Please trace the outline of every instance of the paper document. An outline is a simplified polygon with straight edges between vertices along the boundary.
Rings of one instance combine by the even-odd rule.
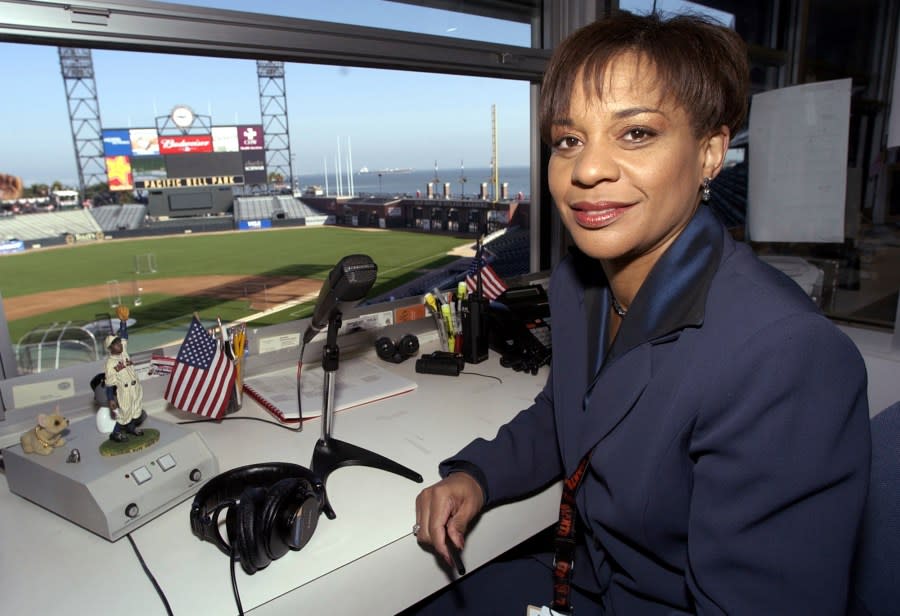
[[[341,362],[339,369],[335,373],[334,411],[339,411],[410,391],[418,387],[415,381],[395,374],[370,361],[363,359],[349,359]],[[297,395],[297,376],[296,365],[275,371],[244,378],[244,389],[247,394],[282,421],[296,421],[300,418]],[[302,418],[307,419],[321,416],[324,404],[324,371],[320,364],[310,368],[304,368],[301,377]]]

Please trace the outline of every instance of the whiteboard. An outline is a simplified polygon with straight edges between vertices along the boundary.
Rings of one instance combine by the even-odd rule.
[[[900,39],[897,39],[894,56],[895,67],[894,65],[893,86],[890,107],[890,111],[888,127],[887,147],[890,148],[900,146],[900,59],[898,59],[898,53],[900,53]],[[900,34],[900,22],[898,22],[898,34]]]
[[[843,242],[847,176],[851,83],[850,78],[789,87],[765,92],[753,96],[750,113],[747,230],[750,240],[765,242]]]

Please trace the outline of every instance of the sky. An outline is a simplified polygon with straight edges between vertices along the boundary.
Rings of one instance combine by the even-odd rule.
[[[343,167],[352,152],[352,167],[431,169],[436,163],[442,168],[487,168],[491,162],[492,105],[497,105],[498,161],[501,167],[529,165],[529,94],[527,82],[398,71],[287,63],[285,82],[290,138],[295,173],[299,175],[333,171],[340,142]],[[167,116],[176,105],[189,105],[196,114],[211,115],[212,125],[253,124],[262,122],[255,61],[93,49],[92,53],[102,128],[154,127],[156,116]],[[60,182],[75,187],[78,176],[65,90],[56,46],[0,43],[0,59],[4,67],[4,87],[0,99],[0,116],[9,119],[0,135],[0,172],[20,176],[25,184]],[[529,46],[530,25],[376,0],[258,0],[251,5],[258,12]],[[184,3],[237,10],[248,6],[239,0],[193,0]]]
[[[437,160],[440,167],[489,167],[491,158],[491,105],[497,105],[499,161],[508,165],[528,165],[529,148],[529,99],[527,82],[384,70],[288,63],[285,80],[291,148],[296,174],[317,173],[334,167],[339,138],[345,165],[349,144],[354,168],[406,167],[430,170]],[[211,115],[213,125],[261,123],[259,91],[255,61],[99,50],[92,51],[101,121],[104,128],[153,127],[157,116],[168,115],[175,105],[186,104],[198,114]],[[0,97],[0,117],[14,119],[4,126],[0,140],[0,172],[20,176],[26,185],[59,181],[77,184],[77,169],[64,85],[56,46],[0,43],[6,89]],[[410,30],[432,34],[528,44],[529,26],[387,2],[353,0],[301,1],[284,2],[261,1],[253,4],[261,12],[386,27],[399,23],[411,24]],[[191,3],[237,9],[248,4],[230,0]]]

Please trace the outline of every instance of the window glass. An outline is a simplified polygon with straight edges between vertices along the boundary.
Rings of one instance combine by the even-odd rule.
[[[692,2],[688,0],[621,0],[619,4],[622,9],[635,13],[647,13],[656,10],[665,14],[699,14],[708,16],[737,31],[751,45],[781,50],[785,49],[785,27],[789,8],[786,3],[760,2],[746,2],[734,0],[708,0],[704,2]]]
[[[701,14],[712,18],[724,25],[734,28],[734,15],[730,12],[718,10],[702,4],[685,0],[624,0],[619,3],[620,9],[635,13],[644,14],[656,11],[665,14]]]
[[[469,3],[463,0],[453,3],[453,10],[445,10],[386,0],[330,0],[326,2],[319,0],[260,0],[252,4],[252,10],[258,13],[388,29],[432,35],[468,39],[527,47],[531,47],[531,32],[530,17],[534,10],[527,2],[506,12],[502,18],[481,14],[472,14],[468,11],[483,12],[480,2]],[[239,0],[185,0],[177,3],[188,5],[242,11],[248,11],[248,4]]]
[[[806,33],[797,61],[800,84],[853,77],[847,171],[847,201],[844,242],[806,243],[753,242],[745,234],[749,164],[747,130],[735,135],[723,171],[715,181],[710,205],[738,238],[747,239],[761,256],[779,266],[809,290],[826,314],[838,320],[884,328],[894,327],[900,282],[900,232],[897,225],[900,215],[897,165],[878,151],[879,138],[870,128],[878,124],[883,108],[870,100],[879,90],[879,77],[870,60],[884,55],[876,46],[888,38],[873,34],[880,31],[878,2],[866,1],[851,6],[832,2],[811,2],[806,23],[796,25],[795,30]],[[721,0],[696,3],[677,0],[626,0],[619,3],[623,9],[644,14],[654,9],[667,13],[704,13],[737,30],[750,44],[752,94],[786,85],[792,71],[787,62],[788,7],[773,3],[743,3]]]
[[[11,119],[0,145],[0,173],[19,180],[23,190],[2,200],[0,234],[6,254],[0,254],[0,292],[21,372],[46,371],[73,361],[103,358],[102,342],[117,304],[128,305],[132,316],[130,351],[138,352],[181,340],[192,312],[208,324],[248,319],[260,326],[308,317],[323,279],[344,254],[369,253],[380,269],[369,299],[375,302],[417,295],[465,275],[475,238],[494,231],[508,231],[509,242],[492,253],[499,274],[510,276],[528,272],[527,204],[530,192],[529,83],[510,80],[310,64],[262,64],[248,60],[104,50],[62,50],[89,79],[62,77],[59,47],[3,43],[0,54],[18,59],[9,66],[8,78],[42,93],[41,106],[29,97],[1,97],[0,113]]]

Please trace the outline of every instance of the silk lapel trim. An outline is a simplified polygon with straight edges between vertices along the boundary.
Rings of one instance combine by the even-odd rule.
[[[586,389],[579,419],[571,426],[577,433],[575,448],[566,448],[567,467],[577,463],[581,455],[609,434],[624,418],[636,404],[652,376],[652,346],[657,343],[672,341],[683,328],[702,325],[707,294],[721,260],[724,232],[722,225],[706,207],[701,206],[685,230],[656,264],[632,304],[613,345]],[[609,288],[604,279],[601,293],[598,341],[606,340],[608,326]]]

